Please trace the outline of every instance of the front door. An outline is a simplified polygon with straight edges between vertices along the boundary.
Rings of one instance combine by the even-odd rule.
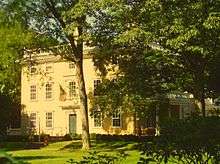
[[[69,117],[69,132],[70,136],[72,136],[76,135],[76,114],[70,114]]]

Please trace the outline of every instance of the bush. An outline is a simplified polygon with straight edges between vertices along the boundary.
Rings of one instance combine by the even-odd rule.
[[[76,161],[72,159],[71,159],[68,161],[67,162],[71,164],[114,164],[120,160],[120,161],[126,158],[127,156],[128,155],[123,152],[119,152],[119,153],[115,155],[105,154],[95,151],[93,152],[89,152],[89,154],[82,157],[84,158],[80,161]]]
[[[14,159],[12,156],[3,152],[0,152],[0,164],[27,164],[27,162],[22,161],[18,160],[20,161]]]
[[[149,142],[145,142],[144,146],[141,147],[142,152],[142,156],[139,163],[148,163],[153,161],[160,163],[164,162],[165,163],[171,162],[184,163],[198,163],[202,164],[209,163],[215,163],[217,164],[220,159],[220,117],[209,117],[205,118],[199,117],[194,117],[184,120],[170,120],[162,124],[161,125],[161,136],[156,137],[153,141]]]

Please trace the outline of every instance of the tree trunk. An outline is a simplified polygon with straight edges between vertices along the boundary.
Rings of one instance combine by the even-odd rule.
[[[80,106],[82,126],[82,149],[89,149],[90,147],[90,141],[89,130],[88,115],[88,111],[87,96],[86,92],[84,76],[83,71],[83,58],[80,59],[80,60],[76,62],[76,76],[77,82],[79,89]]]
[[[205,113],[206,110],[206,106],[205,108],[206,103],[205,105],[205,99],[203,95],[202,98],[200,100],[201,106],[202,116],[205,117],[206,117],[206,111]]]

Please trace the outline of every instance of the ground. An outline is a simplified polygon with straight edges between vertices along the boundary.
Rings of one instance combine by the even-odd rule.
[[[63,142],[58,142],[52,143],[45,147],[40,149],[23,149],[19,148],[19,144],[15,145],[15,143],[11,144],[7,144],[5,151],[13,156],[14,158],[28,162],[32,164],[62,164],[66,163],[70,159],[79,160],[83,157],[81,156],[88,154],[87,150],[86,152],[81,150],[81,145],[80,141],[61,141]],[[137,143],[133,142],[117,141],[103,141],[101,142],[96,141],[92,142],[92,151],[99,151],[108,154],[116,153],[118,151],[124,150],[128,155],[128,156],[125,160],[118,162],[121,164],[132,164],[137,163],[137,162],[139,158],[140,154],[137,149]]]

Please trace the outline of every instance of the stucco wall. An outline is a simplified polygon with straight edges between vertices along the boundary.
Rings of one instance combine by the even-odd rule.
[[[21,91],[21,102],[23,106],[22,114],[29,117],[31,113],[36,113],[36,133],[44,133],[49,134],[55,136],[61,136],[69,133],[69,114],[76,114],[76,122],[77,126],[76,131],[79,135],[81,132],[81,116],[79,106],[79,100],[77,96],[73,100],[68,99],[68,89],[67,82],[71,80],[75,80],[75,70],[69,68],[69,62],[62,60],[40,60],[42,61],[32,65],[38,70],[34,74],[30,74],[30,63],[26,62],[23,66],[22,71],[22,77],[21,81],[22,86]],[[94,127],[94,122],[93,118],[89,116],[90,133],[115,134],[129,134],[133,133],[134,129],[134,121],[132,115],[124,113],[121,118],[122,123],[121,127],[113,128],[112,125],[112,120],[108,117],[103,119],[102,124],[103,122],[103,127]],[[86,88],[87,93],[93,92],[94,88],[94,80],[100,79],[99,73],[96,70],[94,66],[91,58],[84,59],[83,67],[84,65],[84,73]],[[52,99],[47,100],[45,96],[45,86],[48,81],[52,84]],[[30,85],[37,85],[37,100],[30,100]],[[46,112],[52,112],[53,122],[52,128],[46,128]],[[51,66],[53,70],[48,73],[46,71],[46,66]],[[109,72],[109,78],[114,73]],[[23,126],[27,125],[23,120]],[[64,93],[61,97],[61,92]]]

